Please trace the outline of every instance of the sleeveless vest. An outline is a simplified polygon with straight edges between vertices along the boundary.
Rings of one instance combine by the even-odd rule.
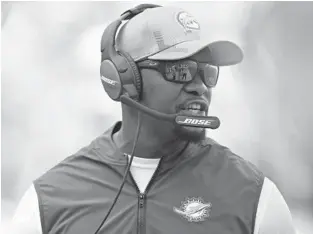
[[[164,155],[145,192],[141,194],[131,175],[128,176],[121,193],[109,217],[98,234],[242,234],[252,234],[253,232],[257,207],[264,179],[264,175],[251,163],[234,154],[227,148],[208,138],[197,144],[190,143],[170,156]],[[43,234],[94,234],[100,224],[107,213],[119,188],[129,160],[115,146],[112,140],[112,132],[118,131],[121,126],[121,122],[118,123],[92,142],[89,146],[83,148],[75,154],[65,159],[33,182],[38,196]]]

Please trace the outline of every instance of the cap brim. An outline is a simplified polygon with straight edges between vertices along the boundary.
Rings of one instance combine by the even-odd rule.
[[[200,51],[206,47],[208,47],[210,51],[210,56],[212,65],[221,66],[227,66],[234,65],[240,63],[243,59],[243,53],[240,47],[234,43],[229,41],[216,41],[209,43],[207,41],[197,40],[192,41],[187,41],[177,44],[151,56],[148,57],[149,59],[154,60],[175,60],[184,59],[189,57],[195,54]]]

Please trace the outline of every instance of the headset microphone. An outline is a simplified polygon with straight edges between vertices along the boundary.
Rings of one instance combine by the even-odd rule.
[[[196,127],[203,128],[217,129],[220,125],[220,121],[217,117],[213,116],[201,116],[174,114],[165,114],[149,108],[133,100],[125,95],[122,95],[120,98],[121,102],[142,112],[152,117],[174,123],[174,124],[182,126]]]

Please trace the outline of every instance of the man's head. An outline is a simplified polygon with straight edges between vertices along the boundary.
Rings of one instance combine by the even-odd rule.
[[[211,98],[211,90],[215,85],[217,81],[220,66],[234,65],[240,62],[243,56],[240,48],[232,42],[226,41],[221,41],[215,42],[202,36],[201,31],[202,29],[198,21],[189,13],[179,8],[173,7],[157,7],[159,8],[148,9],[126,22],[120,29],[116,38],[116,50],[127,52],[135,62],[141,74],[142,87],[142,91],[140,103],[152,109],[169,114],[174,114],[181,113],[195,115],[207,115]],[[173,131],[176,136],[185,139],[196,141],[202,139],[205,135],[204,129],[187,127],[173,127]],[[158,130],[162,129],[163,124],[158,126],[157,121],[153,124]],[[129,114],[128,118],[135,118],[138,116]]]

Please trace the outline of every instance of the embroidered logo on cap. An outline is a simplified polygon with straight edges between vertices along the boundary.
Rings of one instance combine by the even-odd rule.
[[[180,24],[182,25],[185,30],[185,31],[190,32],[193,30],[200,30],[200,25],[194,17],[188,13],[183,11],[184,12],[179,12],[177,15],[177,19]]]
[[[198,198],[192,197],[194,198],[187,198],[185,201],[181,202],[181,204],[180,208],[176,208],[176,207],[173,208],[174,212],[175,212],[185,218],[190,222],[199,222],[203,221],[210,216],[210,212],[212,204],[210,203],[206,203],[201,199],[203,198],[196,197]]]

